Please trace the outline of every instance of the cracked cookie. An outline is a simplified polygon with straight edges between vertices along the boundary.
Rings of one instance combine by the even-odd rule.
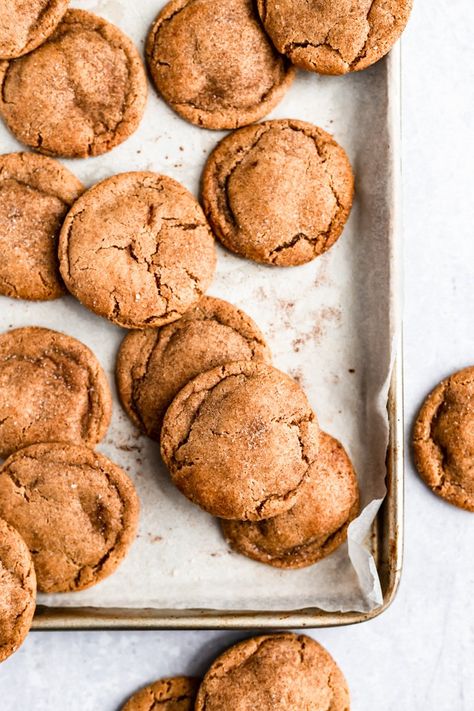
[[[193,711],[195,698],[200,684],[199,680],[191,677],[175,677],[161,680],[160,680],[149,685],[133,695],[123,707],[121,711],[150,711],[158,707],[163,711]]]
[[[4,457],[26,445],[48,440],[78,442],[94,445],[104,436],[110,420],[111,410],[111,394],[105,374],[93,353],[81,342],[69,336],[49,329],[37,327],[24,327],[0,334],[0,457]]]
[[[255,560],[280,568],[294,569],[309,566],[329,555],[346,540],[348,526],[358,513],[359,501],[357,480],[351,461],[341,444],[328,434],[321,432],[318,456],[310,470],[309,479],[304,491],[295,505],[287,512],[267,520],[258,522],[222,521],[221,525],[226,539],[234,550]]]
[[[352,205],[354,185],[351,167],[346,153],[329,134],[312,124],[296,120],[284,119],[268,121],[238,130],[224,138],[211,153],[204,170],[202,184],[202,197],[204,209],[216,235],[227,248],[254,261],[280,266],[292,266],[309,262],[329,249],[341,234]]]
[[[36,579],[32,557],[26,544],[18,532],[0,518],[0,663],[4,661],[18,649],[25,639],[30,629],[35,609],[36,599]]]
[[[43,153],[67,157],[85,157],[103,154],[124,141],[137,129],[145,107],[147,88],[145,71],[139,53],[127,36],[116,27],[100,17],[81,10],[68,10],[51,37],[37,49],[21,58],[0,63],[0,112],[9,128],[19,141]]]
[[[323,74],[338,75],[367,68],[387,54],[405,29],[413,4],[413,0],[331,0],[320,0],[308,3],[297,0],[257,0],[257,6],[264,26],[278,51],[286,55],[297,66]]]
[[[68,7],[69,0],[13,0],[2,0],[0,7],[0,59],[12,59],[30,52],[41,44],[49,37],[61,20]]]
[[[301,494],[318,451],[319,431],[316,417],[299,385],[288,376],[270,365],[256,362],[235,362],[214,369],[197,377],[186,385],[175,398],[166,413],[161,433],[161,453],[175,484],[185,496],[211,514],[225,519],[262,520],[287,511],[295,504]]]
[[[251,318],[228,302],[212,297],[203,297],[195,307],[185,313],[183,317],[171,324],[156,330],[131,331],[123,340],[116,363],[116,375],[119,394],[124,408],[134,424],[147,435],[159,441],[163,417],[172,400],[189,381],[200,374],[225,363],[242,360],[271,360],[270,352],[260,331]]]
[[[32,445],[16,452],[8,458],[0,469],[0,516],[17,529],[30,549],[36,571],[38,590],[49,593],[75,591],[91,587],[114,572],[127,553],[136,535],[139,512],[139,500],[132,481],[122,469],[101,454],[87,447],[56,442]]]
[[[235,128],[258,120],[271,111],[281,99],[293,80],[294,70],[287,59],[277,53],[263,30],[252,0],[222,0],[217,4],[212,0],[174,0],[165,6],[156,19],[148,36],[146,55],[151,75],[157,90],[168,104],[185,119],[200,126],[211,129]]]
[[[68,289],[81,303],[92,311],[125,328],[159,327],[176,320],[200,299],[212,281],[216,262],[214,238],[198,202],[183,186],[169,177],[150,172],[132,172],[114,176],[99,183],[82,195],[67,215],[61,231],[59,243],[60,271]]]
[[[84,189],[80,181],[62,165],[53,159],[33,153],[13,153],[0,156],[0,250],[2,257],[0,264],[0,294],[12,297],[33,300],[47,300],[59,298],[65,291],[59,272],[57,253],[57,244],[60,228],[68,210]]]
[[[427,485],[438,495],[450,503],[464,509],[474,512],[474,365],[455,373],[441,382],[429,395],[422,406],[415,422],[413,433],[413,443],[415,463],[419,473]]]
[[[194,711],[219,711],[223,710],[244,711],[255,709],[262,711],[294,711],[298,710],[325,711],[349,711],[350,705],[349,691],[344,676],[334,660],[322,646],[307,636],[288,633],[282,633],[251,638],[232,647],[216,659],[205,676],[198,693]]]

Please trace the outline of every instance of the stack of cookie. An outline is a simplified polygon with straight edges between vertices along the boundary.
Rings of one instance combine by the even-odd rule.
[[[326,433],[320,433],[316,417],[299,385],[270,364],[270,353],[260,330],[248,316],[227,302],[211,297],[204,297],[180,319],[160,329],[134,330],[125,337],[118,355],[116,370],[119,394],[126,412],[141,431],[161,443],[161,453],[175,484],[185,496],[211,514],[222,519],[224,533],[235,549],[253,558],[281,567],[300,567],[312,564],[332,551],[344,540],[348,524],[358,513],[358,491],[356,477],[349,458],[340,444]]]
[[[326,649],[309,637],[287,633],[261,636],[248,639],[228,649],[215,660],[202,680],[190,677],[177,677],[159,680],[135,693],[123,707],[121,711],[148,711],[154,707],[169,711],[210,711],[260,709],[264,711],[291,711],[307,709],[314,711],[348,711],[350,701],[347,683],[341,671]]]

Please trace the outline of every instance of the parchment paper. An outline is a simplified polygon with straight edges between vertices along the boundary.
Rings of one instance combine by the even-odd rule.
[[[115,574],[92,589],[76,594],[41,596],[40,602],[47,605],[278,610],[317,606],[327,610],[369,610],[381,603],[381,592],[373,559],[364,542],[383,496],[388,425],[385,409],[395,321],[394,262],[390,229],[393,218],[393,188],[390,120],[389,62],[385,60],[362,74],[343,78],[323,77],[300,72],[291,90],[270,117],[292,117],[310,121],[330,131],[347,150],[355,170],[357,198],[345,233],[329,252],[309,265],[289,269],[267,268],[239,258],[219,247],[217,276],[209,293],[225,298],[248,312],[262,328],[271,346],[275,365],[291,374],[304,387],[324,429],[340,439],[354,460],[362,491],[363,514],[350,527],[349,542],[323,562],[302,571],[279,571],[229,552],[215,520],[187,501],[171,484],[155,443],[138,434],[115,399],[112,425],[99,449],[127,470],[136,483],[142,504],[140,532],[130,554]],[[89,186],[109,175],[128,170],[153,170],[173,176],[197,195],[200,174],[206,157],[224,133],[203,130],[180,120],[150,88],[147,110],[139,130],[127,142],[106,155],[93,159],[64,162]],[[114,360],[124,331],[90,313],[71,297],[44,304],[0,298],[1,329],[36,324],[61,330],[82,340],[96,353],[114,386]],[[142,50],[147,29],[163,3],[159,0],[84,0],[71,5],[93,11],[122,27]],[[0,126],[1,153],[22,149],[4,127]]]

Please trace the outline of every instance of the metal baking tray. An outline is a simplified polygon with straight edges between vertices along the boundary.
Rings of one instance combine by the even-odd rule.
[[[203,609],[174,610],[170,609],[140,609],[81,607],[63,608],[38,605],[33,628],[39,630],[99,629],[210,629],[289,628],[314,628],[354,624],[376,617],[387,609],[395,597],[401,576],[403,548],[404,464],[403,425],[403,398],[402,339],[400,335],[397,339],[387,406],[390,430],[386,461],[386,496],[373,525],[370,547],[376,564],[383,596],[383,604],[369,612],[330,612],[314,608],[297,609],[290,611],[268,610],[264,611]],[[400,86],[401,52],[397,46],[385,60],[388,65],[389,114],[388,118],[391,141],[392,171],[392,213],[390,225],[393,252],[392,259],[396,270],[400,263],[401,231],[399,222],[401,165],[399,148],[401,137],[400,114]],[[401,320],[399,309],[395,306],[396,329],[401,333]]]
[[[313,607],[292,610],[264,609],[255,610],[223,609],[180,609],[141,607],[105,607],[85,606],[38,605],[33,626],[35,630],[110,629],[231,629],[327,627],[362,622],[378,615],[388,607],[395,596],[401,574],[403,538],[403,418],[402,353],[401,338],[394,338],[393,367],[387,405],[389,429],[389,439],[386,457],[386,496],[373,525],[369,544],[377,569],[383,597],[383,603],[369,612],[330,612]],[[395,288],[392,307],[393,331],[397,333],[402,329],[398,306],[399,284],[397,278],[401,237],[399,228],[400,164],[400,50],[397,46],[389,56],[380,62],[385,82],[383,89],[387,107],[386,122],[386,134],[389,146],[385,146],[388,159],[386,169],[389,207],[384,226],[390,251],[389,259]],[[119,172],[114,161],[121,165],[121,169],[137,169],[149,155],[152,138],[147,136],[143,146],[138,135],[127,141],[128,147],[120,148],[96,162],[87,161],[80,177],[91,183],[112,172]],[[19,325],[38,322],[36,305],[15,305],[16,310],[22,308]],[[57,327],[56,312],[52,311],[41,317],[42,325]],[[164,131],[161,152],[172,151],[172,132]],[[92,0],[78,4],[86,9],[100,12],[99,4]],[[10,140],[0,146],[0,152],[20,149]],[[170,163],[168,171],[166,164],[163,169],[181,180],[181,174]],[[155,12],[144,3],[136,13],[146,15]],[[201,146],[194,151],[195,161],[202,161]],[[2,329],[12,325],[7,309]],[[334,82],[345,80],[334,78]],[[182,134],[178,140],[184,141]],[[75,171],[73,162],[70,167]]]

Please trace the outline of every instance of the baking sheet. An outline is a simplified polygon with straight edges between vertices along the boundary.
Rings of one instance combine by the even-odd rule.
[[[297,118],[310,121],[333,133],[347,151],[356,174],[356,202],[343,236],[329,252],[310,264],[290,269],[266,268],[239,258],[219,247],[217,275],[209,293],[227,299],[253,316],[265,334],[273,352],[274,364],[297,379],[305,389],[323,428],[343,441],[354,462],[361,486],[363,513],[350,527],[348,543],[325,561],[301,571],[281,571],[256,563],[229,551],[214,520],[185,499],[170,482],[159,456],[159,445],[138,434],[121,409],[114,390],[114,410],[111,428],[98,448],[126,469],[135,481],[142,503],[140,532],[130,554],[117,572],[94,588],[75,594],[40,596],[39,603],[51,606],[245,610],[291,610],[314,606],[329,611],[370,611],[382,603],[382,593],[368,543],[370,528],[384,494],[385,459],[388,437],[386,402],[396,323],[395,276],[392,239],[393,197],[389,61],[384,60],[362,74],[346,77],[322,77],[300,72],[292,88],[269,118]],[[197,195],[200,174],[206,158],[223,133],[203,130],[182,121],[150,89],[147,110],[139,130],[124,144],[102,157],[63,162],[88,186],[108,176],[126,170],[153,170],[173,176]],[[62,330],[84,341],[97,355],[108,374],[113,389],[115,355],[125,332],[87,311],[71,297],[42,305],[0,297],[1,329],[34,324]],[[164,2],[147,0],[84,0],[71,5],[99,13],[125,30],[142,51],[147,29]],[[4,127],[0,125],[0,151],[5,152],[22,149]]]

